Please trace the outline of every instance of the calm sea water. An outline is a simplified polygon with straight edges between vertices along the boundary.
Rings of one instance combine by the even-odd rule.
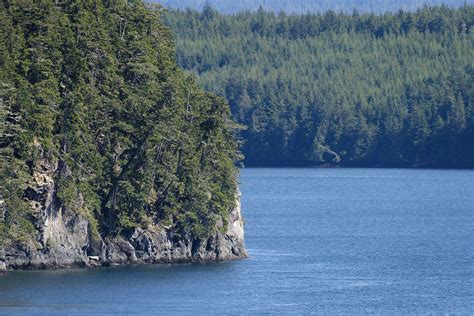
[[[243,193],[243,209],[246,222],[246,244],[251,258],[246,260],[216,264],[132,267],[86,270],[14,272],[0,278],[0,314],[10,314],[14,312],[42,314],[117,314],[144,313],[219,314],[225,313],[362,314],[474,314],[474,171],[371,169],[246,169],[241,172],[241,189]]]

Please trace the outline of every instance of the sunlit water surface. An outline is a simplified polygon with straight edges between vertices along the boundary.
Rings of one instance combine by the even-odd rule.
[[[144,313],[217,314],[265,313],[326,314],[474,314],[474,171],[373,169],[244,169],[241,176],[247,247],[250,257],[246,260],[215,264],[128,267],[79,270],[15,272],[0,277],[0,314],[10,314],[14,312],[40,314],[117,314]]]

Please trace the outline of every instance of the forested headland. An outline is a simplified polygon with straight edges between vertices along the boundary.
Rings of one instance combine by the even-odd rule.
[[[176,65],[174,42],[170,31],[161,21],[162,7],[150,9],[141,1],[47,1],[4,0],[0,4],[0,262],[18,268],[30,265],[40,267],[88,263],[87,254],[115,263],[167,261],[205,260],[196,241],[205,241],[209,236],[225,232],[229,213],[235,209],[237,201],[237,170],[234,162],[240,158],[229,109],[224,99],[203,91]],[[179,257],[156,247],[174,247],[191,247]],[[134,231],[141,244],[130,239]],[[223,257],[209,254],[210,260]],[[211,240],[207,247],[213,251]]]
[[[363,166],[474,167],[474,111],[473,107],[474,57],[474,6],[465,5],[457,9],[445,7],[425,7],[415,12],[398,12],[379,15],[354,12],[350,14],[335,13],[292,15],[268,12],[261,9],[256,12],[244,12],[233,15],[224,15],[208,6],[201,12],[191,10],[167,12],[165,21],[176,35],[178,63],[195,75],[200,86],[227,98],[235,120],[246,128],[241,133],[244,143],[243,148],[246,166],[277,166],[330,165]]]

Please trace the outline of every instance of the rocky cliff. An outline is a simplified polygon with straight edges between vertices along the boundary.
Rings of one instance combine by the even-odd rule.
[[[34,221],[37,231],[37,240],[6,244],[0,252],[0,271],[11,269],[50,269],[74,267],[90,267],[131,264],[143,264],[207,262],[215,262],[243,258],[247,256],[244,245],[244,233],[239,196],[237,206],[230,212],[226,225],[222,219],[217,223],[216,232],[204,240],[194,237],[190,234],[183,236],[179,234],[170,227],[158,224],[143,228],[136,228],[131,234],[104,238],[95,234],[91,228],[91,224],[86,216],[63,207],[59,205],[55,196],[55,187],[53,173],[58,171],[58,167],[45,164],[41,166],[42,172],[34,172],[34,180],[26,190],[25,195],[34,211],[35,216]],[[78,200],[78,205],[83,202]]]
[[[160,19],[164,10],[159,6],[151,6],[141,1],[31,1],[14,0],[0,2],[0,269],[32,269],[123,264],[199,262],[217,261],[245,257],[241,216],[239,207],[236,163],[241,159],[236,133],[239,127],[232,121],[229,107],[225,100],[201,89],[192,77],[176,65],[173,35]]]
[[[36,243],[10,245],[6,247],[0,261],[0,271],[10,269],[49,269],[79,267],[90,267],[133,264],[145,264],[207,262],[214,262],[245,258],[247,254],[243,243],[243,223],[239,206],[233,210],[225,233],[217,232],[205,240],[196,239],[191,236],[179,237],[164,227],[156,226],[145,229],[137,228],[131,236],[102,239],[98,242],[94,240],[89,229],[90,224],[86,218],[80,215],[67,214],[67,210],[56,209],[54,215],[47,215],[44,230],[51,234],[47,244],[38,247]]]

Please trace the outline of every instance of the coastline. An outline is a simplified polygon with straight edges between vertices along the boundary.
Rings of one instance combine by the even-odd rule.
[[[232,260],[243,259],[248,257],[244,244],[244,233],[240,202],[240,198],[236,207],[231,211],[225,232],[221,232],[224,224],[222,220],[218,222],[216,232],[204,240],[197,239],[192,236],[179,236],[165,227],[155,226],[146,229],[137,228],[129,237],[120,236],[97,241],[92,238],[87,230],[87,219],[79,217],[73,220],[73,226],[64,225],[61,230],[62,234],[56,235],[59,239],[55,245],[39,250],[33,249],[32,246],[14,245],[6,248],[4,258],[0,258],[0,272],[5,272],[11,270],[39,270],[73,268],[87,268],[127,265],[168,264],[203,263],[212,263]],[[56,221],[61,223],[64,219],[60,213]],[[69,217],[66,222],[72,222]]]

